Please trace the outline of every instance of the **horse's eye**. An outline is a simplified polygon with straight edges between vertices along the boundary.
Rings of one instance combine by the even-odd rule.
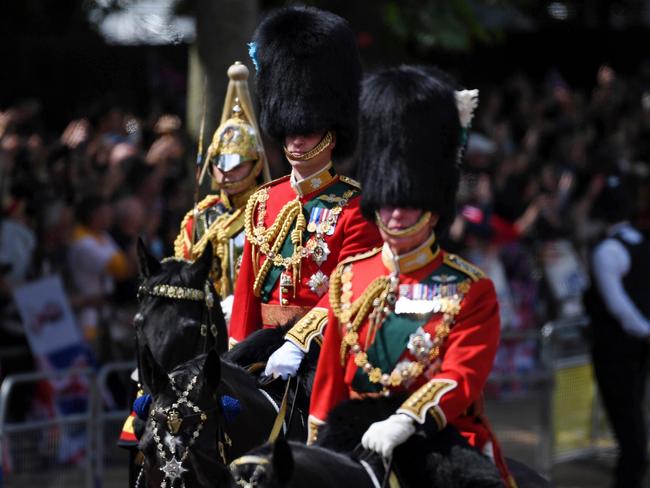
[[[138,327],[143,325],[144,321],[144,316],[140,313],[136,313],[133,319],[133,323],[134,327]]]

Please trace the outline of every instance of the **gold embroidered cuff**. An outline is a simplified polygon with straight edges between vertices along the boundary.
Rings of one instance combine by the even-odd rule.
[[[317,340],[322,337],[323,331],[327,321],[328,312],[326,308],[315,307],[294,325],[286,334],[285,338],[301,349],[303,352],[308,353],[312,340]]]
[[[311,415],[308,418],[308,430],[307,445],[313,445],[316,441],[318,437],[318,433],[320,428],[325,425],[325,422]]]
[[[447,423],[446,418],[443,412],[439,407],[439,402],[443,395],[457,387],[457,382],[452,380],[444,379],[433,379],[421,387],[407,399],[397,411],[397,413],[402,413],[407,415],[420,424],[424,424],[426,420],[426,415],[428,411],[433,417],[439,429],[443,429]]]

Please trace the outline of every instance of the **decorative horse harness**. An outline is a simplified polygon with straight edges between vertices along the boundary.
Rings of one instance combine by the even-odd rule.
[[[207,412],[218,408],[203,411],[187,398],[198,380],[198,375],[194,376],[184,391],[179,393],[172,376],[168,375],[171,386],[178,398],[170,407],[163,409],[154,409],[150,414],[153,436],[156,446],[156,451],[162,465],[160,469],[164,474],[164,479],[160,488],[167,488],[167,480],[172,488],[176,480],[180,478],[180,488],[186,487],[181,476],[188,470],[182,466],[188,456],[190,448],[199,436],[207,417]],[[208,329],[216,341],[218,334],[217,326],[212,322],[210,311],[214,306],[214,298],[211,282],[207,279],[203,290],[166,284],[160,284],[149,287],[143,284],[139,287],[137,296],[139,300],[145,296],[165,297],[175,300],[205,301],[207,309],[207,321],[209,325],[205,324],[202,315],[201,326],[201,335],[205,337],[204,352],[208,350],[207,337]],[[269,435],[269,441],[273,442],[278,436],[282,427],[287,408],[287,401],[290,388],[290,382],[288,380],[281,404],[278,409],[278,414]],[[173,437],[179,434],[182,424],[196,424],[188,445],[181,454],[178,450],[184,447],[177,445]],[[232,443],[224,428],[221,421],[218,421],[218,450],[223,463],[227,464],[226,446],[230,446]],[[186,404],[195,413],[183,417],[178,410],[179,406]],[[159,433],[160,424],[166,425],[171,438],[162,439]],[[142,468],[135,483],[135,488],[139,486],[143,472]],[[240,463],[251,456],[246,456],[235,461]],[[240,480],[239,485],[254,487],[257,483],[243,485]],[[293,407],[290,415],[289,425],[293,414]],[[165,449],[165,445],[170,454],[168,458]]]
[[[164,284],[160,284],[149,287],[143,284],[139,286],[137,294],[138,301],[145,296],[149,296],[169,298],[173,300],[184,300],[202,302],[204,301],[207,309],[207,320],[204,320],[202,308],[200,333],[205,339],[203,352],[207,352],[208,346],[207,339],[208,329],[216,341],[218,334],[217,326],[212,321],[211,312],[215,304],[215,300],[212,285],[210,281],[206,280],[203,290],[195,288],[186,287]]]
[[[182,466],[187,458],[192,447],[200,435],[205,423],[208,419],[208,413],[219,410],[218,406],[203,410],[189,399],[190,394],[198,380],[199,376],[197,373],[190,381],[183,391],[180,391],[176,384],[173,376],[168,375],[169,383],[177,398],[175,402],[166,408],[154,408],[149,415],[156,451],[164,478],[161,484],[161,488],[173,487],[176,480],[180,480],[179,488],[185,488],[183,474],[189,470]],[[224,445],[231,445],[231,441],[225,431],[220,416],[217,420],[218,429],[217,434],[219,455],[225,465],[227,459]],[[185,447],[181,442],[176,440],[182,430],[183,426],[193,428],[189,437],[189,443]],[[183,416],[180,411],[182,404],[191,410],[191,414]],[[136,481],[136,488],[140,485]]]
[[[161,470],[164,474],[164,479],[160,488],[167,488],[167,480],[172,487],[176,479],[181,479],[181,487],[185,486],[181,476],[188,470],[182,466],[189,453],[189,450],[199,436],[207,417],[207,413],[215,408],[204,411],[190,401],[188,397],[198,379],[198,375],[194,376],[184,391],[179,393],[172,376],[168,375],[171,386],[178,398],[171,406],[165,409],[154,409],[150,414],[154,440],[156,445],[156,451],[162,465]],[[169,298],[173,300],[186,300],[200,302],[205,302],[206,309],[202,309],[200,324],[200,333],[204,340],[203,353],[208,351],[208,329],[216,342],[218,334],[217,326],[212,321],[211,311],[214,306],[215,300],[210,281],[206,280],[203,290],[166,284],[160,284],[149,287],[143,284],[139,286],[137,294],[138,301],[145,296]],[[179,434],[183,424],[196,424],[196,429],[192,432],[189,444],[181,454],[177,451],[184,446],[177,445],[173,438]],[[218,421],[218,448],[222,460],[226,465],[225,445],[230,445],[231,441]],[[160,423],[165,424],[172,438],[163,440],[158,432]],[[187,405],[194,413],[183,417],[178,409],[183,404]],[[135,483],[135,488],[139,486],[144,470],[144,466],[140,471]],[[170,457],[166,456],[165,445],[169,451]],[[202,316],[207,309],[207,320]]]

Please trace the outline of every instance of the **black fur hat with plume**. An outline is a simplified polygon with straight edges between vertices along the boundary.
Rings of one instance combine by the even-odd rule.
[[[464,91],[459,103],[456,83],[445,73],[431,68],[402,66],[384,70],[366,77],[362,84],[362,93],[360,101],[360,134],[358,150],[358,171],[362,186],[362,211],[367,218],[374,220],[376,211],[385,206],[425,209],[440,216],[435,229],[438,234],[445,232],[453,220],[460,173],[459,163],[461,147],[463,143],[462,126],[467,127],[476,103],[477,91]],[[459,113],[458,103],[468,108]]]
[[[356,38],[347,21],[332,13],[312,7],[293,6],[280,9],[268,15],[258,27],[254,35],[254,59],[257,69],[257,91],[260,102],[260,121],[262,129],[282,144],[286,135],[307,135],[326,130],[332,130],[336,136],[335,157],[348,156],[354,151],[358,128],[358,104],[361,75],[361,67]]]

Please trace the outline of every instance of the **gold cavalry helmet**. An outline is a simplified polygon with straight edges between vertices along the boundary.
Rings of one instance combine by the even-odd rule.
[[[234,105],[232,117],[228,119],[218,127],[214,134],[213,139],[207,151],[207,159],[209,164],[213,164],[220,170],[224,172],[230,171],[247,161],[255,161],[259,159],[259,153],[258,136],[253,126],[248,123],[242,116],[240,105]]]
[[[271,181],[264,149],[253,106],[251,101],[247,82],[249,75],[249,69],[240,62],[236,62],[228,68],[229,81],[220,123],[214,134],[206,154],[206,163],[203,167],[199,180],[199,185],[207,171],[213,177],[212,190],[226,189],[233,194],[243,191],[256,184],[258,176],[262,173],[264,181]],[[228,172],[249,161],[255,162],[246,177],[239,181],[218,183],[214,177],[213,168],[215,167],[222,172]]]

